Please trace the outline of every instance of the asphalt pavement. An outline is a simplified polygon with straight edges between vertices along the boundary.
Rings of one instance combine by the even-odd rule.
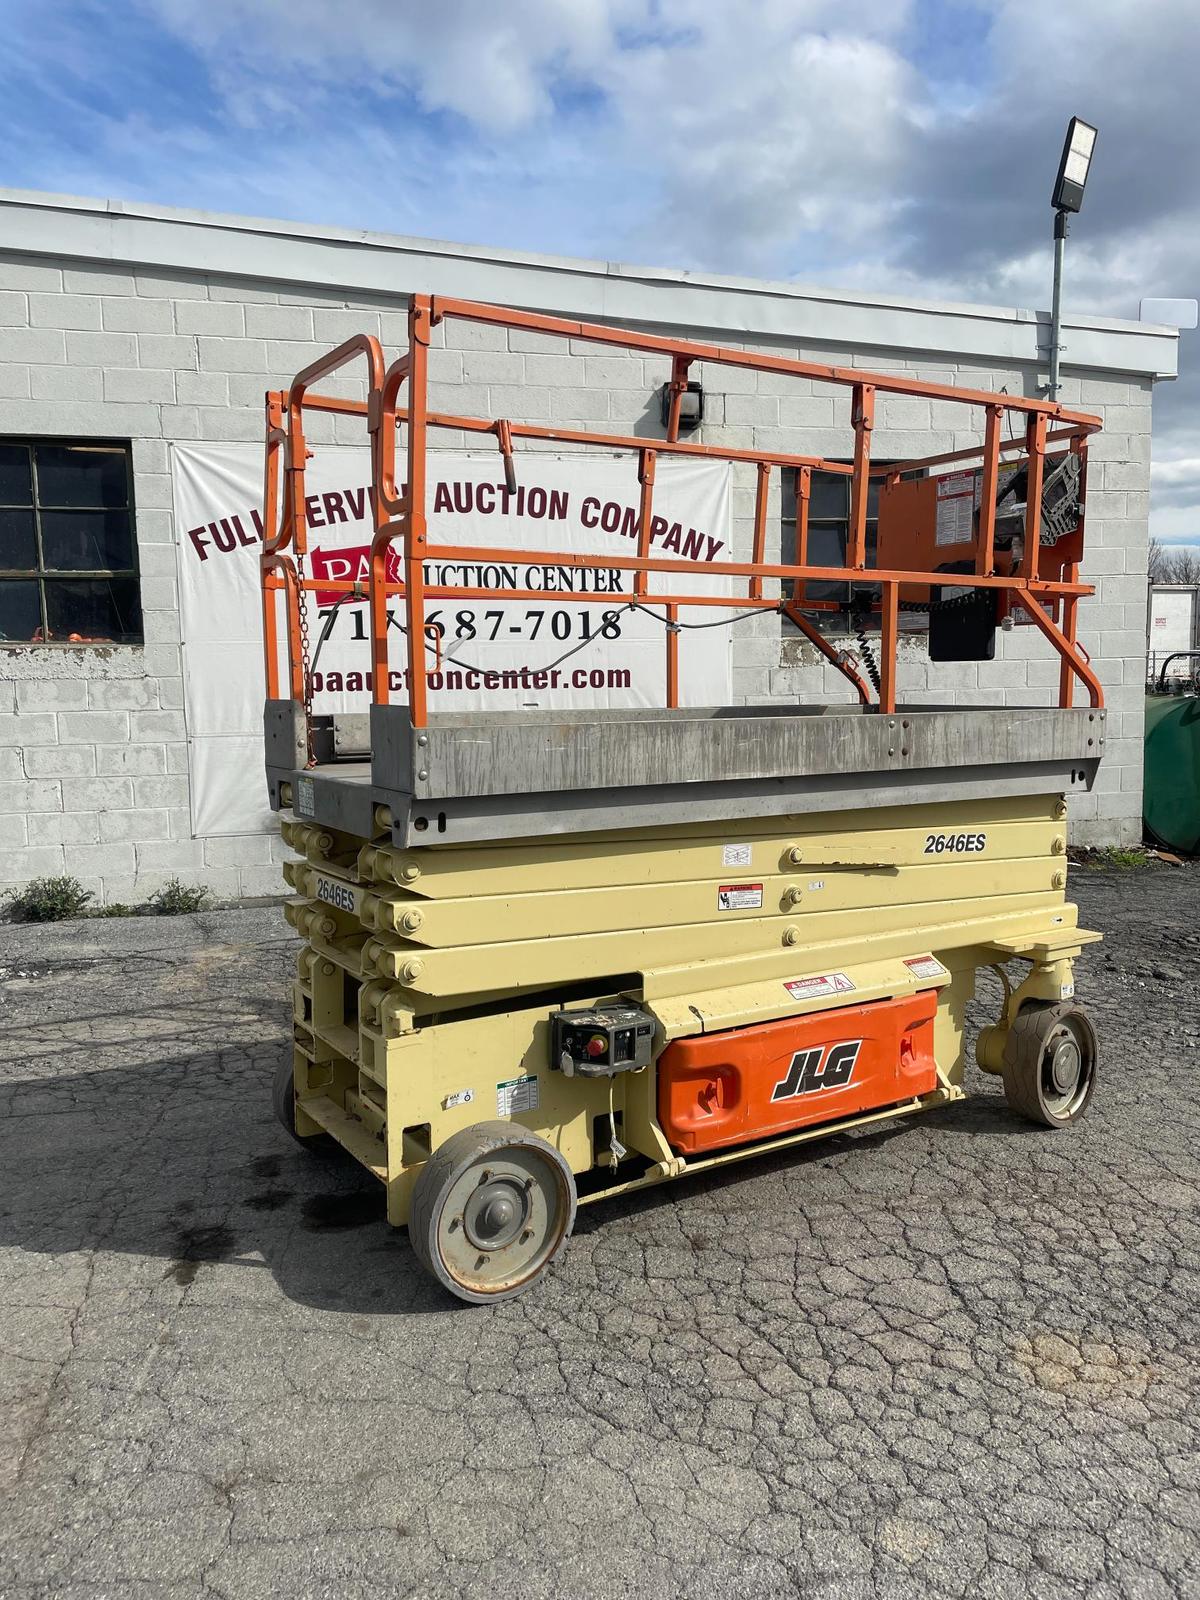
[[[291,1034],[286,988],[296,948],[277,908],[0,929],[0,1592],[6,1600],[309,1597],[759,1597],[1168,1597],[1200,1594],[1200,870],[1161,866],[1123,873],[1076,870],[1071,885],[1085,921],[1108,935],[1078,966],[1078,993],[1102,1034],[1102,1079],[1085,1122],[1065,1133],[1035,1129],[1007,1112],[999,1081],[969,1070],[969,1103],[581,1211],[576,1236],[550,1279],[499,1307],[463,1308],[426,1279],[382,1214],[382,1191],[347,1159],[319,1160],[290,1142],[269,1111],[269,1077]],[[976,1010],[985,1021],[999,991],[989,987]]]

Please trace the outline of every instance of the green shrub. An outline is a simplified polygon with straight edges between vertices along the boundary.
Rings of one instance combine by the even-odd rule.
[[[136,909],[124,903],[118,902],[113,902],[105,906],[96,908],[90,915],[97,918],[111,918],[132,916],[137,914]]]
[[[211,893],[206,887],[185,885],[177,878],[172,878],[152,894],[146,903],[147,910],[156,915],[174,915],[194,913],[205,908],[211,899]]]
[[[68,874],[34,879],[20,889],[11,891],[5,896],[12,916],[17,920],[31,922],[49,922],[73,919],[81,916],[94,895],[76,878]]]

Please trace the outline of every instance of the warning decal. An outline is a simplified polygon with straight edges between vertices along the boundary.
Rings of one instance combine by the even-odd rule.
[[[496,1087],[497,1107],[497,1116],[505,1117],[521,1112],[537,1109],[539,1102],[539,1084],[536,1075],[525,1075],[518,1078],[499,1083]]]
[[[763,903],[763,884],[757,883],[719,886],[718,891],[717,910],[722,911],[741,909],[760,909]]]
[[[937,503],[935,533],[935,542],[938,547],[970,543],[973,535],[975,476],[973,471],[944,476],[937,481]]]
[[[722,853],[722,866],[729,867],[750,866],[752,849],[750,843],[729,843],[724,845]]]
[[[903,963],[912,972],[915,977],[925,979],[939,977],[947,974],[947,969],[931,955],[907,959]]]
[[[855,985],[843,971],[831,974],[815,976],[797,980],[785,981],[784,986],[793,999],[804,1000],[814,998],[832,997],[855,990]]]

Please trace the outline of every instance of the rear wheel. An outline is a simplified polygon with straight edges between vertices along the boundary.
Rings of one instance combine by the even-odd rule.
[[[272,1105],[276,1118],[294,1140],[304,1148],[315,1153],[329,1151],[334,1143],[328,1134],[302,1135],[297,1131],[295,1117],[295,1096],[293,1064],[289,1057],[284,1056],[277,1065],[272,1084]]]
[[[408,1226],[412,1247],[422,1265],[446,1288],[465,1302],[480,1304],[512,1297],[539,1279],[563,1249],[573,1227],[577,1201],[573,1175],[561,1154],[543,1139],[513,1123],[490,1122],[476,1125],[448,1138],[423,1167],[414,1186]]]
[[[1055,1129],[1078,1119],[1088,1107],[1095,1085],[1097,1050],[1095,1031],[1085,1012],[1072,1004],[1024,1007],[1011,1026],[1002,1061],[1002,1073],[1006,1097],[1011,1108],[1035,1122]]]

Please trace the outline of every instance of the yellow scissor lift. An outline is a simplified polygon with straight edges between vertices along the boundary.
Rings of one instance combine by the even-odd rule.
[[[1095,1044],[1086,1018],[1073,1004],[1072,959],[1097,935],[1080,930],[1066,895],[1066,799],[1043,780],[1026,793],[1002,760],[960,774],[963,798],[637,826],[427,845],[393,843],[393,812],[350,787],[360,817],[337,805],[338,774],[294,771],[281,781],[285,838],[301,858],[284,869],[297,897],[286,913],[304,942],[295,991],[295,1053],[279,1077],[283,1119],[301,1138],[330,1133],[386,1185],[389,1220],[407,1225],[420,1259],[463,1298],[488,1298],[531,1282],[569,1234],[578,1186],[589,1200],[835,1131],[920,1111],[963,1097],[964,1023],[978,968],[1024,958],[1030,970],[983,1041],[980,1065],[1003,1074],[1010,1101],[1052,1126],[1078,1116],[1092,1091]],[[861,1061],[868,1089],[879,1076],[882,1102],[840,1113],[853,1081],[780,1099],[784,1125],[740,1126],[712,1145],[665,1097],[657,1064],[684,1041],[720,1039],[736,1054],[761,1026],[789,1019],[790,1035],[766,1065],[773,1090],[788,1062],[817,1036],[809,1019],[851,1037],[872,1003],[935,995],[931,1058],[909,1086],[882,1082],[879,1062]],[[563,1073],[552,1036],[557,1016],[630,1005],[652,1022],[652,1061],[629,1070]],[[1104,713],[1044,713],[1066,742],[1084,745]],[[1067,755],[1060,785],[1083,781],[1083,755]],[[505,719],[455,730],[478,741]],[[485,1212],[472,1222],[465,1206],[478,1193]],[[1027,1016],[1038,1020],[1028,1037],[1011,1026]],[[977,713],[925,713],[933,721]],[[931,787],[952,789],[943,771]]]
[[[878,705],[441,714],[377,702],[366,716],[313,720],[304,694],[283,694],[269,664],[274,632],[268,619],[267,778],[290,848],[288,918],[302,940],[294,992],[294,1050],[276,1077],[279,1119],[303,1143],[331,1136],[385,1186],[389,1221],[407,1226],[418,1258],[451,1291],[467,1301],[492,1301],[532,1284],[566,1244],[579,1203],[964,1098],[965,1018],[980,967],[1027,966],[975,1048],[980,1066],[1001,1076],[1013,1108],[1051,1128],[1069,1123],[1086,1108],[1095,1081],[1096,1037],[1074,1000],[1073,959],[1098,935],[1081,930],[1065,893],[1067,800],[1092,786],[1105,735],[1103,707],[982,708],[897,707],[888,674]],[[378,444],[381,405],[367,401]],[[268,566],[280,567],[268,520]]]

